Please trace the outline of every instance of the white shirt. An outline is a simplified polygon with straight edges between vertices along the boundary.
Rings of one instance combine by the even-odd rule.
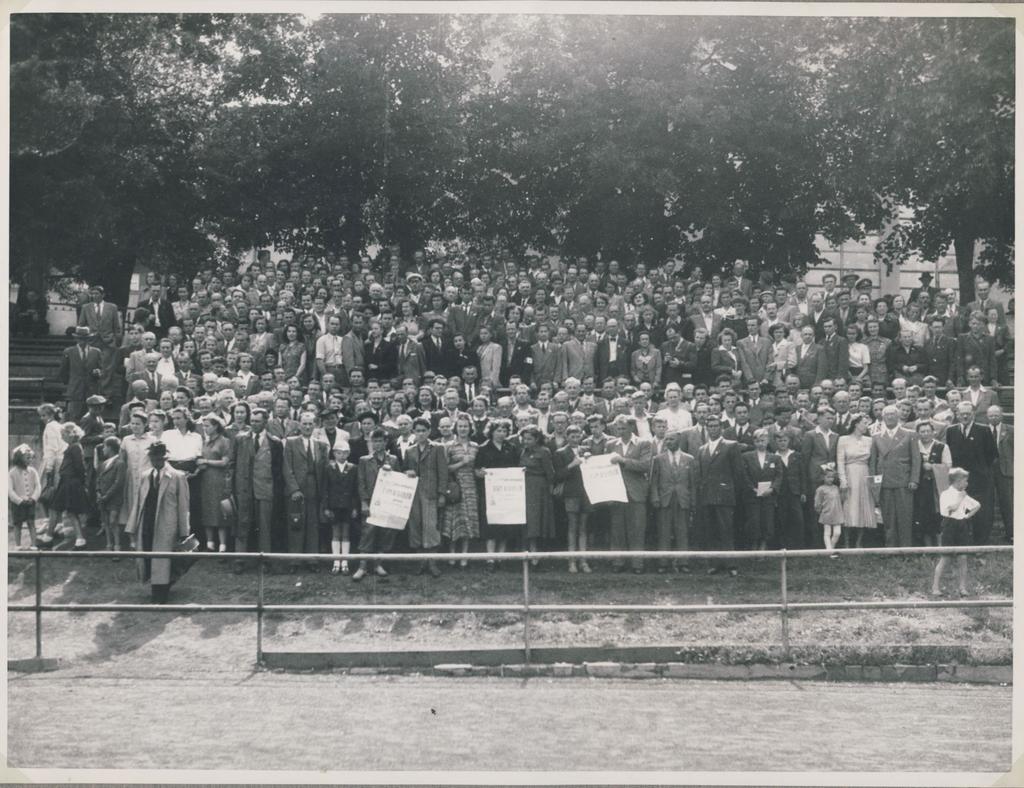
[[[181,462],[195,459],[202,455],[202,438],[198,433],[190,431],[183,434],[176,428],[163,432],[162,439],[168,450],[168,460]]]
[[[716,450],[718,446],[721,441],[721,437],[712,441],[710,439],[706,445],[708,449],[709,454],[713,454]]]
[[[177,377],[177,373],[173,359],[161,356],[161,357],[156,366],[156,373],[162,378]]]
[[[766,463],[767,453],[758,451],[756,452],[759,466],[763,469]]]
[[[789,458],[792,453],[792,449],[788,449],[784,452],[779,452],[779,455],[784,465],[788,467],[789,462]]]
[[[693,422],[692,413],[681,406],[674,411],[667,407],[663,408],[656,413],[656,417],[665,419],[667,426],[669,432],[676,431],[688,428],[692,426]]]

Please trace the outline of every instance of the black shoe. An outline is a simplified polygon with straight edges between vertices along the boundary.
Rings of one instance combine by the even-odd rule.
[[[437,578],[441,577],[441,572],[434,561],[429,561],[427,567],[430,574],[433,578]]]

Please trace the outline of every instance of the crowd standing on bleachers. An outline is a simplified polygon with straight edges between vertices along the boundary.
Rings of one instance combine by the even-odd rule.
[[[109,549],[152,546],[194,533],[209,551],[333,552],[332,572],[360,580],[370,571],[387,576],[385,565],[362,562],[359,553],[450,549],[453,564],[478,541],[489,552],[514,548],[710,549],[940,544],[946,534],[957,543],[990,544],[996,506],[1011,539],[1013,427],[1005,423],[996,390],[1007,383],[1012,341],[1001,305],[990,299],[988,283],[979,280],[976,300],[964,306],[925,279],[909,298],[876,295],[871,280],[825,274],[821,289],[764,275],[754,282],[741,260],[719,274],[671,260],[658,267],[596,260],[516,262],[505,252],[402,261],[394,247],[373,260],[328,256],[274,261],[264,255],[247,269],[205,269],[190,281],[151,274],[129,320],[94,284],[60,368],[67,392],[64,408],[42,405],[43,444],[38,473],[27,445],[14,450],[9,492],[16,547],[27,523],[31,546],[83,548],[89,524],[101,529]],[[364,523],[380,469],[396,469],[419,479],[408,523],[401,533]],[[487,468],[524,467],[528,502],[524,524],[488,524],[481,481]],[[607,453],[622,471],[628,502],[591,504],[580,477],[583,460]],[[979,505],[963,526],[948,527],[935,481],[936,466],[968,471],[957,484]],[[156,599],[166,599],[167,568],[155,561],[145,569]],[[614,571],[645,572],[644,561],[614,562]],[[694,570],[688,563],[659,562],[657,572]],[[38,537],[31,526],[40,505],[48,525]],[[705,571],[738,574],[737,566],[715,562]],[[589,562],[568,560],[568,572],[592,572]],[[420,571],[442,574],[436,562],[424,561]]]

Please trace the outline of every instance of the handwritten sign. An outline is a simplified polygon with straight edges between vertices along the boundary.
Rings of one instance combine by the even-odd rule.
[[[408,520],[418,481],[399,472],[381,469],[378,474],[375,488],[370,502],[369,515],[366,522],[371,525],[397,530],[404,530]]]
[[[484,481],[487,520],[491,524],[522,524],[526,522],[526,498],[524,468],[496,468],[486,470]]]
[[[581,466],[581,472],[584,488],[590,503],[595,504],[607,502],[628,502],[627,495],[621,471],[618,465],[611,462],[612,455],[597,455],[586,459]]]

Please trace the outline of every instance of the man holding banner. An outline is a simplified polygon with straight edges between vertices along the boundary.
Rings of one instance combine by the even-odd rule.
[[[386,451],[388,437],[385,430],[379,427],[372,431],[369,438],[370,454],[360,458],[357,470],[357,487],[362,510],[363,526],[358,547],[360,553],[364,554],[377,552],[386,553],[392,549],[395,536],[395,529],[369,523],[371,503],[377,484],[379,474],[382,470],[390,471],[398,467],[399,459]],[[357,569],[353,576],[353,581],[359,582],[367,575],[367,560],[361,560]],[[388,573],[379,559],[374,566],[374,573],[380,577],[387,577]]]
[[[400,467],[408,477],[417,479],[417,485],[408,520],[408,536],[410,549],[428,552],[440,546],[441,538],[438,522],[438,509],[446,504],[445,494],[449,481],[449,471],[444,447],[429,440],[431,425],[429,419],[417,418],[413,424],[415,443],[406,453]],[[420,564],[419,573],[429,571],[434,578],[439,577],[441,573],[434,560]]]
[[[613,504],[611,512],[611,550],[644,550],[646,525],[646,502],[648,497],[650,472],[653,459],[653,446],[650,440],[639,440],[634,431],[634,418],[619,414],[612,423],[619,437],[612,447],[611,463],[620,469],[627,494],[627,502]],[[643,559],[634,557],[631,562],[633,572],[640,575],[643,571]],[[618,573],[625,570],[625,561],[616,558],[613,562],[613,570]]]

